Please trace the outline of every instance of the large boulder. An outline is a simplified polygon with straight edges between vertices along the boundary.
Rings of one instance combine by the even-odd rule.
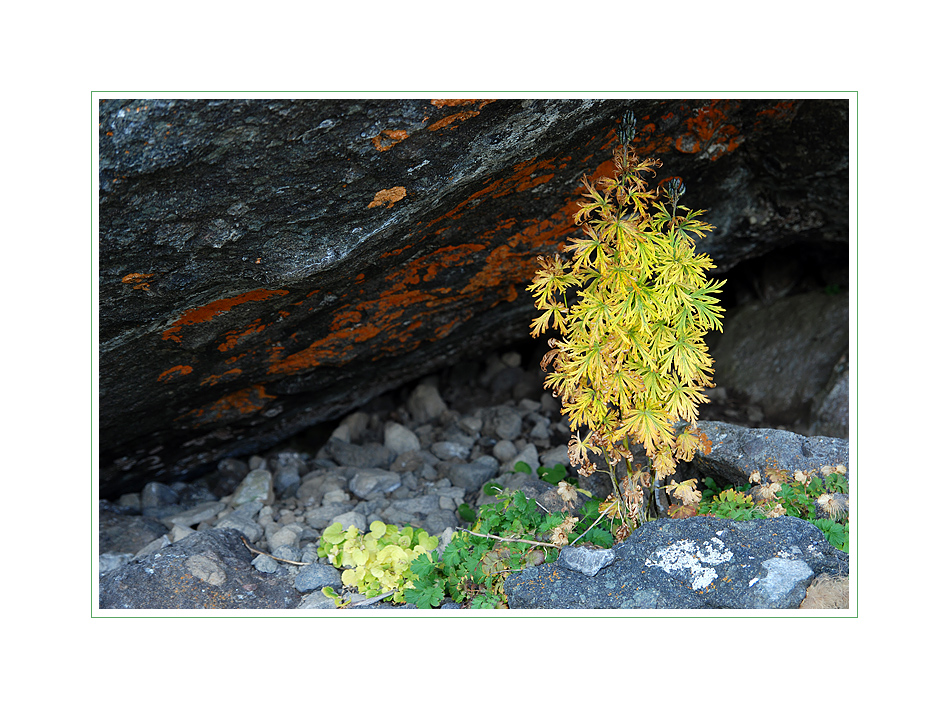
[[[562,549],[558,561],[509,575],[504,584],[510,609],[796,609],[804,602],[809,585],[821,575],[840,577],[849,575],[849,556],[828,544],[818,527],[792,516],[743,522],[706,517],[648,522],[610,550],[593,553],[604,557],[587,565],[578,563],[576,549],[566,556]]]
[[[170,482],[200,475],[221,459],[262,450],[318,422],[333,420],[386,391],[458,360],[525,337],[533,308],[524,290],[540,254],[551,253],[571,234],[580,176],[608,174],[620,115],[632,107],[638,118],[637,146],[664,161],[657,179],[680,175],[688,186],[687,205],[704,209],[717,230],[701,244],[723,271],[780,247],[810,243],[847,245],[848,102],[837,100],[173,100],[102,100],[99,105],[100,497],[139,489],[150,480]]]

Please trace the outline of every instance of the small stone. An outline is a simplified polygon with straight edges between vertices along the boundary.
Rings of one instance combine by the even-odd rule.
[[[581,573],[592,578],[604,567],[612,563],[616,558],[616,553],[611,549],[596,550],[583,547],[564,547],[560,552],[557,562],[558,565]]]
[[[177,524],[174,524],[168,534],[169,539],[173,542],[177,542],[196,532],[189,527],[185,527]]]
[[[330,524],[341,523],[343,530],[347,530],[350,526],[354,526],[358,530],[366,532],[367,528],[367,521],[366,516],[355,511],[349,511],[331,519]]]
[[[430,383],[422,382],[414,389],[407,402],[407,407],[414,420],[420,423],[425,423],[439,418],[448,409],[436,386]]]
[[[289,545],[282,545],[271,549],[273,557],[283,560],[297,562],[301,561],[301,550],[295,546]]]
[[[399,474],[379,469],[372,469],[364,471],[360,471],[349,481],[349,489],[360,498],[367,499],[374,493],[390,493],[401,485],[401,480]]]
[[[299,592],[304,593],[320,590],[325,586],[329,586],[339,590],[342,584],[341,572],[328,564],[313,563],[301,568],[294,581],[294,586]]]
[[[493,447],[492,452],[493,457],[499,461],[506,462],[514,458],[519,453],[513,442],[509,440],[501,440]]]
[[[334,503],[345,503],[350,501],[350,497],[345,490],[335,488],[326,492],[323,497],[322,504],[327,505]]]
[[[423,522],[422,526],[430,535],[435,536],[442,534],[446,528],[454,528],[459,525],[459,520],[457,516],[453,511],[441,510],[441,509],[428,515]]]
[[[459,421],[459,426],[467,433],[473,436],[477,436],[481,431],[483,424],[482,419],[475,416],[464,416]]]
[[[178,493],[169,486],[156,482],[150,482],[144,487],[141,494],[142,507],[143,515],[156,518],[163,518],[181,512],[182,508],[177,505],[179,501]]]
[[[310,509],[305,516],[305,520],[308,526],[316,530],[322,530],[329,526],[331,521],[336,517],[354,508],[350,504],[337,503]]]
[[[396,422],[387,422],[385,426],[384,435],[384,445],[398,456],[405,453],[420,450],[421,446],[418,437],[408,428]]]
[[[498,461],[490,456],[481,456],[473,462],[453,465],[450,470],[449,477],[453,485],[463,488],[467,491],[474,491],[480,489],[483,484],[498,473]]]
[[[516,457],[508,462],[509,469],[513,469],[514,465],[521,461],[527,464],[532,471],[536,471],[540,464],[539,463],[537,448],[534,444],[527,444]]]
[[[280,568],[279,563],[266,555],[260,554],[252,561],[252,565],[259,571],[263,573],[276,573]]]
[[[260,501],[268,505],[274,501],[273,483],[271,471],[261,468],[251,470],[238,487],[231,499],[231,505],[239,506],[252,501]]]
[[[290,546],[295,547],[299,545],[301,535],[303,528],[301,525],[294,523],[279,528],[275,531],[267,536],[267,542],[272,551],[281,546]]]
[[[188,528],[195,526],[201,522],[214,519],[227,506],[222,502],[207,502],[189,510],[167,517],[161,521],[170,526],[177,525]]]
[[[397,457],[394,452],[382,444],[374,442],[367,443],[360,445],[345,442],[339,439],[331,438],[323,448],[340,466],[359,468],[378,468],[387,467]]]
[[[568,446],[562,445],[543,453],[540,458],[542,464],[546,467],[553,467],[558,464],[562,464],[566,467],[570,465]]]
[[[447,461],[454,458],[465,460],[471,452],[471,447],[452,441],[441,441],[433,444],[431,448],[432,453],[442,460]]]
[[[214,586],[220,586],[226,581],[227,577],[226,572],[219,562],[204,554],[197,554],[189,557],[185,562],[185,567],[189,573],[205,582]]]
[[[501,406],[493,408],[490,413],[489,420],[487,424],[489,432],[494,432],[498,439],[502,439],[515,440],[521,433],[522,422],[520,414],[515,410],[510,407]]]

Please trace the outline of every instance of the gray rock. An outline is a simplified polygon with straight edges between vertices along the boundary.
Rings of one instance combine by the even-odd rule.
[[[827,544],[820,530],[806,521],[789,517],[741,522],[704,517],[649,522],[636,530],[628,539],[614,546],[615,561],[591,577],[556,564],[548,564],[510,575],[504,584],[510,608],[617,609],[795,609],[803,602],[809,582],[820,574],[848,574],[848,556]]]
[[[541,454],[540,459],[541,464],[546,467],[553,467],[559,464],[564,465],[566,469],[570,465],[568,449],[567,445],[560,445]]]
[[[345,531],[352,526],[364,533],[368,528],[367,521],[367,517],[361,513],[353,510],[334,517],[330,522],[330,524],[340,523]]]
[[[504,406],[500,406],[489,409],[488,419],[486,423],[486,428],[489,433],[493,433],[498,439],[514,440],[520,436],[522,425],[522,421],[521,416],[518,411],[510,407]]]
[[[499,468],[498,461],[492,457],[485,455],[470,463],[459,463],[451,466],[448,476],[454,486],[462,488],[468,491],[474,491],[480,489],[482,485],[496,475]]]
[[[390,506],[383,511],[382,515],[383,519],[388,519],[394,512],[398,511],[415,515],[426,515],[434,512],[440,509],[440,496],[433,494],[429,494],[419,497],[394,501]]]
[[[385,426],[384,435],[384,445],[398,456],[410,452],[417,451],[421,448],[418,437],[408,428],[396,422],[387,422]]]
[[[273,480],[272,473],[265,469],[260,468],[251,471],[236,489],[232,497],[232,505],[239,506],[254,501],[260,501],[267,506],[274,501]]]
[[[525,462],[533,473],[537,470],[540,464],[536,445],[532,443],[525,446],[514,458],[507,462],[506,466],[509,470],[513,470],[515,465],[519,462]]]
[[[753,302],[730,310],[724,321],[722,334],[710,351],[716,362],[715,382],[736,394],[744,395],[761,408],[768,421],[790,426],[808,420],[813,399],[828,382],[839,360],[849,347],[848,309],[849,301],[847,292],[832,295],[817,291],[779,299],[772,303]]]
[[[293,609],[301,602],[301,595],[293,587],[288,574],[282,570],[264,575],[252,566],[253,555],[241,541],[239,532],[234,530],[209,530],[198,532],[145,558],[133,561],[102,576],[99,582],[99,609]]]
[[[324,447],[324,451],[342,466],[357,468],[387,468],[395,458],[396,454],[381,443],[371,442],[360,445],[345,442],[337,438],[330,438]]]
[[[839,360],[832,372],[831,376],[821,391],[815,395],[812,405],[810,429],[808,431],[809,437],[817,435],[845,439],[849,438],[849,356],[846,352]]]
[[[294,584],[295,589],[303,594],[320,590],[327,585],[339,591],[342,587],[341,572],[330,564],[314,563],[309,565],[302,567],[295,577]]]
[[[370,469],[363,471],[359,471],[349,482],[349,490],[360,498],[367,499],[374,493],[388,493],[393,491],[401,485],[401,480],[399,474],[381,469]]]
[[[464,431],[470,435],[475,436],[479,435],[483,426],[483,420],[479,416],[463,416],[459,421],[459,425]]]
[[[316,530],[322,530],[329,526],[334,518],[347,512],[353,509],[353,505],[341,503],[337,503],[313,508],[307,511],[305,518],[307,525]]]
[[[275,560],[268,556],[263,554],[258,554],[251,563],[260,572],[270,574],[277,572],[280,568],[280,564]]]
[[[501,440],[496,443],[492,450],[492,454],[498,461],[507,462],[513,459],[518,453],[517,448],[513,442],[508,440]]]
[[[273,532],[267,530],[267,543],[272,551],[281,546],[287,546],[298,547],[303,529],[300,524],[292,523],[284,526],[274,526]]]
[[[223,530],[232,529],[237,530],[247,538],[249,542],[255,542],[263,536],[264,530],[262,526],[253,520],[263,506],[260,501],[252,501],[241,506],[215,524],[214,528]]]
[[[125,515],[117,513],[111,509],[100,506],[99,519],[99,554],[111,553],[122,554],[134,554],[153,541],[165,534],[168,529],[166,525],[154,519],[135,515]]]
[[[105,553],[99,555],[99,574],[101,575],[118,568],[127,563],[133,559],[133,554],[129,553]]]
[[[301,473],[294,467],[281,466],[274,473],[273,486],[275,495],[279,498],[285,498],[295,495],[301,482]]]
[[[423,523],[423,527],[430,535],[435,536],[440,535],[448,528],[454,528],[459,525],[459,520],[456,514],[451,511],[441,509],[427,515]]]
[[[700,431],[707,436],[711,444],[711,453],[698,452],[691,463],[681,465],[685,472],[685,478],[697,477],[700,481],[707,476],[738,485],[747,483],[753,470],[763,471],[768,468],[778,468],[790,471],[819,469],[824,465],[836,466],[841,463],[849,470],[849,442],[844,439],[835,439],[827,437],[805,437],[790,431],[765,429],[751,429],[721,422],[699,421],[697,425]]]
[[[471,446],[466,446],[463,444],[452,441],[441,441],[434,443],[431,447],[432,453],[442,460],[447,461],[454,458],[464,460],[468,457],[471,452]]]
[[[616,554],[613,549],[593,549],[582,547],[563,547],[560,552],[557,561],[559,566],[579,572],[590,577],[595,576],[601,569],[610,564],[616,559]]]
[[[273,557],[294,562],[300,562],[302,554],[300,549],[298,547],[289,545],[282,545],[271,549],[271,553]]]
[[[177,514],[164,519],[163,522],[170,527],[174,525],[179,525],[185,527],[192,527],[202,522],[214,519],[227,506],[222,502],[207,502],[189,510]]]
[[[304,507],[310,507],[316,504],[320,504],[327,492],[333,490],[342,490],[347,487],[349,479],[352,478],[351,470],[355,476],[355,470],[344,468],[333,468],[325,471],[312,472],[304,477],[296,493],[296,497]]]
[[[446,411],[447,407],[435,385],[429,382],[422,382],[414,389],[407,402],[407,407],[414,420],[419,423],[426,423],[438,419]]]

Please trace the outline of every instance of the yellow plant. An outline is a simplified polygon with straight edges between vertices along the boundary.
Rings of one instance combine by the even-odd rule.
[[[528,289],[540,314],[532,321],[532,337],[539,337],[551,328],[562,336],[548,340],[551,348],[542,361],[546,385],[559,399],[574,433],[569,445],[570,462],[586,477],[597,469],[588,457],[591,452],[604,455],[626,531],[644,521],[660,493],[660,484],[674,472],[677,460],[689,461],[697,450],[710,444],[695,427],[699,404],[708,401],[703,390],[713,386],[713,361],[702,338],[710,329],[721,330],[722,309],[716,296],[725,282],[707,280],[706,271],[716,267],[708,255],[695,253],[695,243],[714,227],[698,219],[704,213],[678,204],[686,189],[677,177],[669,181],[661,197],[658,189],[649,189],[645,175],[654,174],[661,161],[640,158],[631,146],[635,120],[627,113],[620,129],[621,141],[613,153],[614,175],[593,182],[583,177],[584,197],[574,217],[582,233],[571,238],[561,254],[539,257],[540,267]],[[648,476],[633,470],[631,448],[641,443],[652,465]],[[669,486],[670,493],[686,503],[698,498],[693,484]],[[617,482],[617,467],[623,460],[627,476],[623,486]],[[651,489],[644,504],[643,487]]]

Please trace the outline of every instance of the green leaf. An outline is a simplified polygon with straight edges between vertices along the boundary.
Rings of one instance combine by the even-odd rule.
[[[525,473],[530,474],[531,470],[530,466],[524,461],[519,461],[514,464],[513,472],[519,473]]]
[[[463,503],[458,506],[458,513],[460,518],[467,523],[474,523],[477,518],[476,512],[467,503]]]

